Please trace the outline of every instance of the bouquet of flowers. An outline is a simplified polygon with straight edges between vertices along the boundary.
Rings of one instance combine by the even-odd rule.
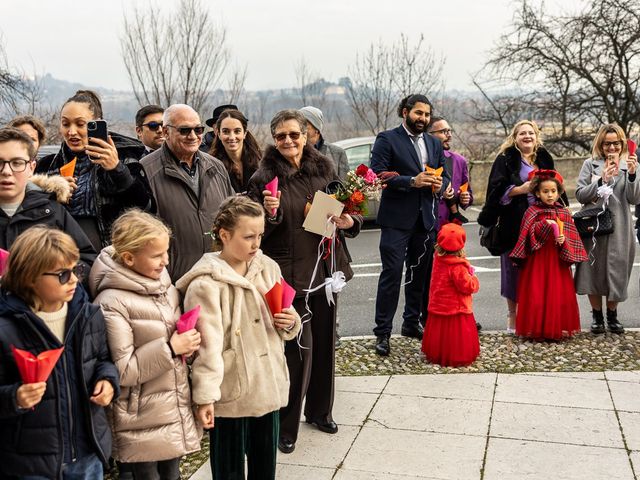
[[[355,170],[348,171],[345,181],[335,190],[334,197],[345,205],[344,213],[350,214],[367,215],[367,200],[379,200],[381,195],[381,191],[383,187],[382,183],[378,177],[370,168],[361,163]]]

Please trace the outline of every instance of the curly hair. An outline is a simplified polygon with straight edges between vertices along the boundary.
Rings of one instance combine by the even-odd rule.
[[[556,184],[559,196],[563,194],[565,190],[563,183],[557,178],[548,176],[540,176],[534,175],[531,180],[530,187],[530,192],[535,195],[539,190],[542,183],[546,181],[552,181]]]

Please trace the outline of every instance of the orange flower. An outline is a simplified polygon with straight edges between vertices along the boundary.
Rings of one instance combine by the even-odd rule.
[[[365,199],[363,194],[359,191],[358,190],[354,191],[350,198],[350,201],[354,203],[356,205],[363,203]]]

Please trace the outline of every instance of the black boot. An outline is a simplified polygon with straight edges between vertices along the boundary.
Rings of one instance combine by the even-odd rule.
[[[606,316],[607,318],[607,327],[611,333],[620,334],[624,333],[624,328],[622,324],[618,322],[617,317],[617,310],[610,310],[607,308]]]
[[[381,356],[388,356],[390,353],[390,339],[388,334],[384,334],[382,335],[378,335],[376,339],[376,343],[375,348],[377,354]]]
[[[601,334],[605,333],[604,319],[602,310],[593,309],[592,312],[593,321],[590,328],[592,334]]]

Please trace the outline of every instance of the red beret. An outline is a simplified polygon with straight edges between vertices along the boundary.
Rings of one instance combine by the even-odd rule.
[[[463,227],[454,223],[447,223],[441,227],[437,237],[437,244],[443,249],[449,252],[456,252],[463,249],[466,241],[466,233]]]

